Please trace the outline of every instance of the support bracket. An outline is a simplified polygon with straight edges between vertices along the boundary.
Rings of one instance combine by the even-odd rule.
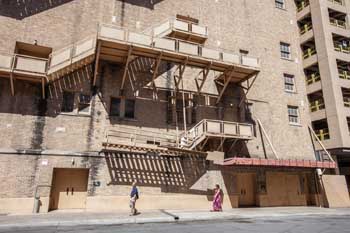
[[[128,70],[128,66],[131,60],[133,48],[131,45],[130,48],[129,47],[126,63],[124,69],[123,75],[122,78],[121,88],[120,86],[121,93],[123,93],[126,77],[126,75],[127,75],[129,71]]]

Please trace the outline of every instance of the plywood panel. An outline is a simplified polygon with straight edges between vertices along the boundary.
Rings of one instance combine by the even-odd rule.
[[[255,206],[255,174],[253,173],[241,173],[237,175],[237,185],[239,196],[239,206]]]
[[[347,184],[345,178],[345,176],[335,175],[323,175],[322,177],[324,189],[328,204],[328,207],[334,208],[335,207],[350,207],[349,193],[348,191]]]
[[[86,202],[87,193],[88,171],[87,169],[55,169],[54,174],[53,186],[52,190],[51,199],[52,197],[51,205],[50,209],[76,209],[85,208]]]

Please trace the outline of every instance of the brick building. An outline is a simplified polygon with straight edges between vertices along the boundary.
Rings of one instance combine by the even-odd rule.
[[[332,205],[348,205],[349,199],[344,176],[317,175],[316,168],[322,168],[328,174],[336,174],[345,169],[335,169],[336,165],[316,136],[324,142],[327,149],[332,149],[324,139],[324,133],[315,121],[314,105],[319,111],[320,103],[313,104],[320,90],[313,86],[319,79],[315,72],[320,69],[321,81],[336,78],[327,74],[329,65],[317,66],[317,61],[332,59],[325,51],[323,60],[318,51],[327,50],[325,25],[327,16],[320,13],[327,9],[333,17],[343,17],[350,3],[326,0],[305,2],[282,0],[264,2],[253,0],[143,0],[58,0],[18,1],[0,0],[0,182],[0,212],[32,212],[35,193],[40,198],[42,212],[58,209],[85,208],[89,210],[123,210],[128,208],[128,197],[131,182],[137,181],[142,195],[138,203],[140,209],[209,209],[214,185],[219,183],[224,193],[224,208],[247,206]],[[310,32],[321,35],[316,40],[317,56],[315,61],[314,39]],[[346,29],[342,28],[340,34],[332,36],[346,40]],[[333,200],[333,188],[337,188],[340,194]],[[332,24],[343,25],[343,18]],[[311,17],[315,31],[310,30]],[[311,121],[316,134],[309,127]]]

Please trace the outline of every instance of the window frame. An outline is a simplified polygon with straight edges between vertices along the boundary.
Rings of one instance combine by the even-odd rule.
[[[91,113],[91,106],[92,96],[89,94],[83,93],[85,92],[80,92],[78,98],[78,104],[77,102],[78,107],[77,110],[79,115],[90,115]],[[88,106],[88,111],[86,112],[80,111],[80,106],[83,105]],[[81,100],[81,96],[85,96],[88,97],[89,101],[87,102],[82,102]]]
[[[111,96],[110,99],[109,114],[109,116],[114,117],[121,117],[121,114],[122,110],[121,112],[122,98],[120,97],[115,97]],[[118,100],[119,100],[119,102],[118,113],[116,114],[112,114],[112,107],[113,99]]]
[[[289,124],[294,125],[300,125],[300,115],[299,108],[298,106],[288,105],[287,108],[288,118]],[[295,111],[295,113],[291,112],[291,110]],[[296,119],[296,121],[292,120],[290,119]]]
[[[296,84],[295,75],[294,75],[287,73],[283,73],[284,89],[286,92],[291,93],[295,93],[297,92],[296,88]],[[287,86],[292,86],[292,89],[288,89]],[[292,82],[288,82],[287,80],[289,79],[293,81]]]
[[[136,100],[132,98],[124,98],[124,114],[123,118],[130,119],[135,119],[135,114],[136,110],[135,112],[136,106]],[[127,101],[131,101],[133,102],[132,113],[133,116],[132,117],[128,117],[127,114]]]
[[[275,6],[276,8],[285,10],[286,8],[286,1],[284,0],[275,0]]]
[[[111,96],[110,99],[109,113],[109,117],[116,117],[121,119],[132,120],[136,120],[136,98],[129,98],[122,96]],[[119,100],[119,109],[118,114],[112,114],[112,104],[113,99],[118,100]],[[127,107],[127,101],[133,101],[133,117],[131,117],[127,116],[127,111],[126,113]]]
[[[74,110],[75,104],[76,92],[75,92],[71,90],[63,90],[62,95],[62,104],[60,112],[64,114],[74,114],[75,112],[75,108]],[[72,109],[73,110],[69,111],[64,107],[66,106],[65,101],[66,101],[65,94],[68,94],[73,96],[72,105]]]
[[[281,41],[280,44],[280,55],[281,59],[291,60],[292,59],[291,52],[291,44],[284,42]],[[288,50],[284,50],[283,48],[288,48]],[[287,53],[288,57],[284,56],[285,55],[286,55]]]

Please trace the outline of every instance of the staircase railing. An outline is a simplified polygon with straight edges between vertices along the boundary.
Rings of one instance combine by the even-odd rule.
[[[230,63],[240,64],[246,66],[259,67],[259,59],[254,57],[242,56],[237,55],[226,51],[207,48],[195,43],[190,43],[190,42],[177,39],[156,37],[146,34],[133,32],[123,28],[115,26],[116,25],[101,24],[99,28],[99,39],[103,39],[113,41],[121,41],[129,43],[133,45],[147,46],[148,47],[177,53],[209,59]]]
[[[180,142],[185,138],[185,145],[181,146],[189,147],[191,146],[204,136],[213,137],[227,137],[247,139],[251,139],[253,136],[253,126],[250,124],[233,122],[217,120],[204,119],[198,123],[187,132],[183,132],[180,136]]]
[[[177,147],[177,139],[176,135],[169,132],[165,132],[138,128],[118,126],[118,127],[106,131],[105,142],[108,144],[126,144],[132,146],[145,146],[146,144],[152,146],[166,146]]]

